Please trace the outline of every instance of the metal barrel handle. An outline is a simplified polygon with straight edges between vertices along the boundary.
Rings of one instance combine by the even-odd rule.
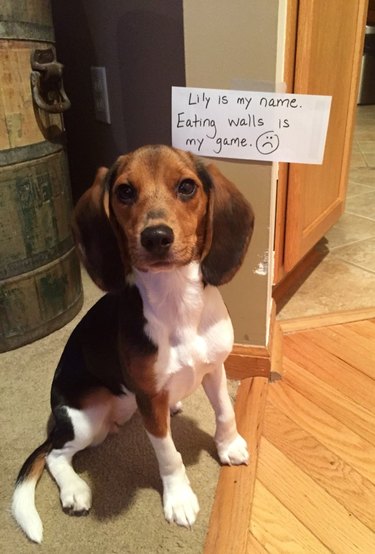
[[[38,107],[43,110],[50,113],[60,113],[65,111],[70,108],[71,103],[64,90],[62,77],[63,69],[63,65],[56,60],[56,53],[54,47],[50,47],[45,49],[34,49],[31,54],[31,84],[33,100]]]

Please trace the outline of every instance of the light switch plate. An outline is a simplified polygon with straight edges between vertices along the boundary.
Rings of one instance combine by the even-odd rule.
[[[96,120],[109,124],[111,123],[109,104],[107,84],[106,73],[106,67],[91,66],[91,74],[93,94],[94,101],[95,115]]]

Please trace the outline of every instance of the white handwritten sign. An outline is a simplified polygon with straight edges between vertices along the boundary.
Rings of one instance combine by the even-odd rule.
[[[175,147],[205,156],[271,161],[278,161],[313,164],[322,164],[331,103],[331,96],[325,96],[194,88],[172,87],[172,143]]]

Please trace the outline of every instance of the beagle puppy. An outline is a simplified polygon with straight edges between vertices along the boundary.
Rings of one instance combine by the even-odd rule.
[[[174,444],[170,430],[170,415],[180,410],[180,401],[202,384],[216,415],[215,441],[222,464],[248,464],[247,444],[237,431],[234,412],[227,390],[224,362],[233,347],[233,331],[231,321],[217,286],[229,281],[240,267],[251,237],[254,218],[252,209],[240,192],[212,165],[206,166],[192,154],[165,146],[146,146],[119,158],[111,169],[99,169],[94,183],[80,199],[75,209],[73,228],[82,260],[93,281],[107,293],[86,314],[71,334],[56,369],[51,390],[52,421],[47,439],[27,459],[19,472],[12,503],[12,514],[31,541],[41,543],[43,533],[42,523],[35,506],[35,487],[46,463],[58,486],[63,510],[74,515],[86,514],[91,508],[91,489],[74,470],[71,460],[77,452],[102,441],[139,410],[147,433],[155,452],[163,485],[163,504],[166,521],[189,527],[194,523],[199,509],[198,500],[192,489],[181,457]]]

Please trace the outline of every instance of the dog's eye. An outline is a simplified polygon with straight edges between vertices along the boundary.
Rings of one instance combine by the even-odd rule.
[[[117,187],[116,191],[116,195],[119,201],[124,204],[131,204],[135,202],[136,198],[137,195],[136,190],[132,184],[128,183],[124,184],[122,184]]]
[[[179,197],[183,200],[192,198],[194,195],[197,189],[197,185],[196,184],[193,180],[189,179],[185,179],[178,184],[177,189],[177,193]]]

